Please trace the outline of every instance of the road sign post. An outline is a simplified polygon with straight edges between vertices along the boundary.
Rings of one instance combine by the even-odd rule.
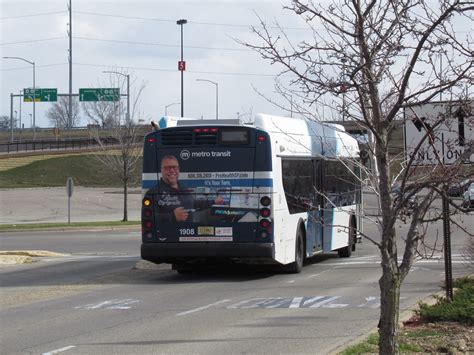
[[[67,181],[66,188],[68,199],[68,224],[70,224],[70,200],[73,193],[73,181],[72,177],[68,177]]]
[[[120,101],[120,88],[79,88],[79,100],[82,102],[110,101]]]

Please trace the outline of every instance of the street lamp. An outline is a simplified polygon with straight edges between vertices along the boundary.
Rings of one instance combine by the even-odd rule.
[[[130,76],[129,74],[125,74],[115,71],[103,71],[103,73],[110,73],[120,75],[126,77],[127,83],[127,114],[126,119],[127,125],[130,124],[130,80]]]
[[[165,106],[165,114],[163,115],[167,116],[167,108],[171,106],[180,104],[180,102],[176,102],[178,103],[171,103]]]
[[[179,63],[178,64],[178,68],[181,72],[181,117],[184,117],[184,96],[183,89],[184,81],[183,77],[185,68],[185,63],[183,60],[183,25],[187,23],[187,19],[181,19],[177,21],[177,26],[178,24],[181,28],[181,59]]]
[[[36,133],[35,114],[35,103],[36,99],[35,80],[35,62],[30,61],[21,57],[15,57],[5,56],[2,58],[7,59],[16,59],[21,60],[28,63],[32,65],[33,69],[33,138],[35,141],[36,137]]]
[[[216,121],[218,118],[218,83],[210,80],[204,79],[196,79],[196,81],[202,81],[211,83],[215,85],[216,89]]]

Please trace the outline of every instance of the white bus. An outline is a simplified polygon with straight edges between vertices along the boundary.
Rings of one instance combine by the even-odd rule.
[[[244,125],[232,120],[195,120],[183,118],[165,117],[159,122],[161,128],[145,135],[143,165],[142,241],[141,258],[156,263],[172,263],[174,269],[180,271],[188,270],[194,263],[214,261],[223,259],[283,265],[283,269],[297,273],[301,271],[305,259],[318,253],[335,251],[342,257],[349,257],[355,249],[360,223],[361,193],[359,173],[356,162],[359,156],[358,142],[337,125],[324,125],[310,120],[257,114],[253,122]]]

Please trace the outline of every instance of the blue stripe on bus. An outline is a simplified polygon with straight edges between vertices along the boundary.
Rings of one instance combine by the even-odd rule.
[[[200,187],[218,188],[233,187],[273,187],[273,179],[221,179],[199,180],[191,180],[181,179],[180,181],[185,186],[189,188]],[[147,189],[151,188],[157,184],[157,180],[142,180],[142,188]],[[225,182],[225,184],[213,185],[205,185],[205,181],[213,181]]]

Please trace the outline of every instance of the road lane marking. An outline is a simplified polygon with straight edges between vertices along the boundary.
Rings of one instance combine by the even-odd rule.
[[[327,304],[327,303],[331,302],[336,299],[340,298],[340,296],[333,296],[319,302],[317,302],[311,305],[310,308],[318,308],[322,306]]]
[[[335,262],[333,263],[329,262],[324,265],[333,266],[339,266],[360,265],[367,265],[371,264],[376,265],[374,264],[380,265],[382,261],[348,261],[344,262]],[[429,260],[415,260],[415,265],[418,264],[432,264],[441,265],[444,260],[445,259],[433,259]],[[467,262],[464,260],[452,260],[452,264],[464,264]],[[398,260],[401,262],[402,260],[403,259]]]
[[[44,355],[50,355],[58,353],[63,352],[76,347],[77,346],[69,346],[58,349],[48,352],[41,354]]]
[[[90,304],[78,306],[75,307],[75,309],[89,310],[104,309],[120,309],[118,310],[130,309],[132,304],[135,304],[141,301],[137,300],[131,299],[113,299],[111,300],[107,300],[97,303]]]
[[[229,309],[257,309],[292,308],[292,309],[299,308],[341,308],[348,307],[350,304],[334,303],[335,300],[340,298],[340,296],[316,296],[314,297],[280,297],[258,298],[248,299],[226,307]]]
[[[231,301],[231,299],[225,299],[211,304],[187,311],[176,314],[178,316],[186,315],[192,313],[196,312],[209,308],[213,306]]]

